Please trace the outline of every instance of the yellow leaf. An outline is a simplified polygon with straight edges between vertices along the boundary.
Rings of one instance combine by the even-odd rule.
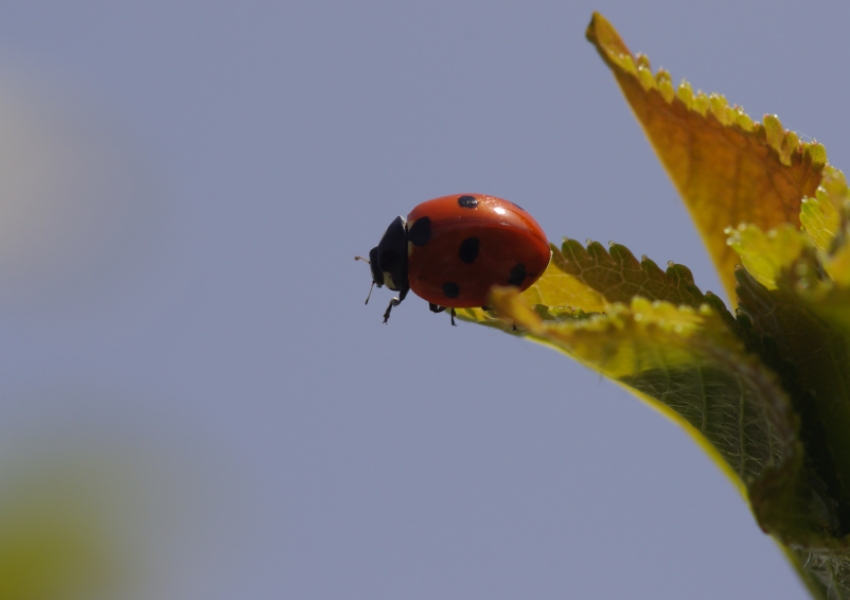
[[[738,258],[726,242],[725,229],[743,222],[753,224],[765,232],[783,224],[800,225],[799,213],[803,197],[815,195],[826,160],[825,150],[819,143],[801,143],[795,133],[785,131],[775,116],[766,116],[763,124],[755,123],[738,108],[729,106],[723,96],[694,93],[686,81],[675,90],[668,73],[661,71],[652,77],[647,58],[633,56],[613,27],[604,17],[595,12],[586,34],[615,76],[634,113],[687,206],[706,245],[730,297],[734,297],[734,268]]]
[[[730,236],[728,242],[740,257],[745,268],[757,281],[769,289],[777,289],[777,279],[782,271],[794,263],[808,243],[805,235],[790,225],[785,225],[766,233],[756,226],[740,224],[737,228],[727,228],[726,233]]]
[[[543,275],[530,287],[521,294],[528,306],[538,306],[551,317],[557,314],[559,318],[572,318],[577,311],[579,314],[601,312],[605,309],[606,301],[601,294],[576,277],[569,274],[558,268],[552,259]],[[485,308],[462,308],[455,311],[460,319],[497,328],[510,333],[517,333],[512,324],[507,323]],[[560,254],[560,250],[552,246],[553,254]]]
[[[850,243],[847,243],[847,234],[845,234],[844,243],[831,255],[824,259],[824,269],[833,280],[836,285],[845,288],[850,288]]]
[[[814,244],[821,252],[828,253],[832,251],[832,247],[840,225],[840,212],[849,196],[846,180],[842,172],[829,165],[822,172],[822,180],[814,197],[808,197],[803,199],[800,216],[801,225]]]
[[[573,320],[580,315],[607,311],[613,303],[627,303],[636,296],[652,300],[662,300],[677,305],[698,307],[708,299],[694,283],[690,269],[670,262],[666,271],[661,270],[654,262],[644,256],[639,262],[626,247],[612,243],[608,251],[598,242],[589,242],[586,248],[576,241],[565,238],[561,250],[552,245],[552,259],[544,275],[521,295],[524,302],[551,320]],[[455,311],[460,318],[513,332],[514,328],[484,309],[468,308]]]
[[[544,273],[532,286],[523,292],[524,299],[530,304],[540,304],[552,307],[571,307],[580,309],[586,312],[598,312],[604,309],[605,301],[601,294],[577,278],[559,269],[553,259]],[[559,250],[552,245],[553,255],[561,254]]]

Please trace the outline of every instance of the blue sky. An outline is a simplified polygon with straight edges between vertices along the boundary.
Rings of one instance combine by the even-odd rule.
[[[850,6],[841,2],[534,2],[269,2],[21,3],[5,8],[0,31],[0,230],[0,428],[5,468],[75,453],[122,457],[125,478],[144,482],[146,510],[136,513],[155,598],[410,598],[805,598],[805,593],[773,542],[761,533],[735,490],[684,433],[622,390],[548,349],[428,312],[425,302],[410,296],[385,327],[380,320],[390,293],[376,289],[368,306],[369,269],[351,257],[369,252],[392,219],[427,199],[455,192],[487,192],[519,203],[533,214],[549,236],[619,242],[663,265],[670,260],[690,266],[702,290],[722,291],[690,220],[605,67],[583,35],[593,10],[606,14],[630,46],[700,90],[720,92],[755,118],[776,112],[785,126],[825,144],[833,165],[850,166],[846,27]]]

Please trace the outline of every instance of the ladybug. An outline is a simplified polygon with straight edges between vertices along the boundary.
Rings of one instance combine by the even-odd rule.
[[[377,246],[370,251],[369,258],[355,257],[369,263],[374,284],[400,293],[391,300],[384,316],[384,324],[388,321],[392,307],[403,302],[409,290],[429,302],[430,311],[437,313],[450,308],[453,326],[456,308],[485,307],[488,301],[489,290],[496,285],[509,285],[524,290],[531,286],[544,272],[551,258],[551,252],[547,238],[539,224],[521,207],[509,201],[494,196],[479,194],[455,194],[426,201],[415,207],[406,218],[399,216],[389,226]]]

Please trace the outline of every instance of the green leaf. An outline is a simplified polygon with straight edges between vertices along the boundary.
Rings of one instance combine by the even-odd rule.
[[[683,266],[670,263],[666,272],[661,270],[654,262],[645,257],[639,262],[625,246],[611,243],[609,252],[598,242],[589,243],[586,250],[578,241],[565,239],[561,251],[553,250],[552,262],[557,268],[575,278],[601,295],[607,303],[630,301],[633,297],[638,296],[652,300],[659,300],[696,307],[705,302],[705,297],[695,284],[690,270]]]
[[[850,337],[820,317],[814,308],[823,308],[789,284],[795,275],[804,272],[803,265],[813,265],[817,260],[813,251],[808,251],[778,281],[778,289],[770,290],[760,284],[743,268],[737,272],[741,315],[754,346],[758,346],[764,362],[781,375],[784,388],[789,391],[794,408],[800,420],[799,438],[805,450],[804,474],[797,482],[799,501],[810,516],[804,527],[778,508],[776,498],[781,495],[773,481],[766,481],[751,494],[753,509],[761,524],[770,523],[769,530],[806,565],[806,572],[823,586],[820,597],[850,598],[850,546],[848,542],[848,525],[850,521],[850,365]]]

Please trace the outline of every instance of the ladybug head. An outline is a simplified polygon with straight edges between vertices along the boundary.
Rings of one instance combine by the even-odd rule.
[[[392,307],[398,305],[406,296],[409,290],[408,275],[408,245],[406,219],[400,215],[390,224],[378,245],[370,251],[369,260],[374,283],[379,287],[385,285],[391,290],[399,292],[399,296],[392,299],[384,315],[384,323],[388,320]]]

